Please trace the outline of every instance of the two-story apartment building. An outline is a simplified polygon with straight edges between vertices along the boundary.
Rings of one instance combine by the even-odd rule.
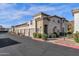
[[[63,17],[60,17],[55,15],[53,16],[48,15],[44,13],[39,13],[35,15],[34,15],[32,20],[24,24],[18,25],[20,26],[17,25],[13,27],[14,32],[21,33],[25,34],[24,35],[33,37],[33,33],[36,33],[34,32],[38,33],[51,35],[51,33],[57,32],[58,33],[63,32],[67,32],[68,23],[67,25],[68,21]],[[22,30],[23,28],[23,32]],[[17,29],[18,29],[18,30],[17,31]],[[20,32],[20,30],[21,30],[21,31]]]

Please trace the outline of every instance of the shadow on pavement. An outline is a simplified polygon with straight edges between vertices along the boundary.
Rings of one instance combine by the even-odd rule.
[[[15,41],[9,38],[0,38],[0,48],[13,45],[17,44],[21,43],[16,41]]]
[[[8,31],[0,31],[0,34],[8,33]]]

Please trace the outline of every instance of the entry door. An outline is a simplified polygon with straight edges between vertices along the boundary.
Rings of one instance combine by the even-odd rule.
[[[48,34],[48,30],[47,32],[48,28],[48,25],[44,25],[44,33],[47,34]]]

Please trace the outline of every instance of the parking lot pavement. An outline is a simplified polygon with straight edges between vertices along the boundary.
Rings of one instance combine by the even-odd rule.
[[[5,34],[0,34],[0,38],[10,38],[10,39],[15,41],[20,43],[18,44],[16,44],[7,46],[0,48],[0,56],[79,56],[79,50],[78,49],[74,49],[66,47],[53,44],[45,42],[43,42],[32,40],[32,38],[26,37],[27,38],[22,38],[15,35],[7,34],[9,33],[3,33]]]

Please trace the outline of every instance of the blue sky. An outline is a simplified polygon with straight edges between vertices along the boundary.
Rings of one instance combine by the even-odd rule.
[[[71,21],[69,20],[73,20],[72,10],[76,8],[79,8],[79,4],[75,3],[77,4],[73,3],[10,3],[12,4],[8,3],[10,4],[6,3],[1,3],[0,6],[0,25],[3,25],[5,27],[9,27],[15,25],[24,23],[30,20],[32,20],[33,17],[32,16],[40,12],[43,12],[50,15],[56,15],[64,17],[68,20]]]

